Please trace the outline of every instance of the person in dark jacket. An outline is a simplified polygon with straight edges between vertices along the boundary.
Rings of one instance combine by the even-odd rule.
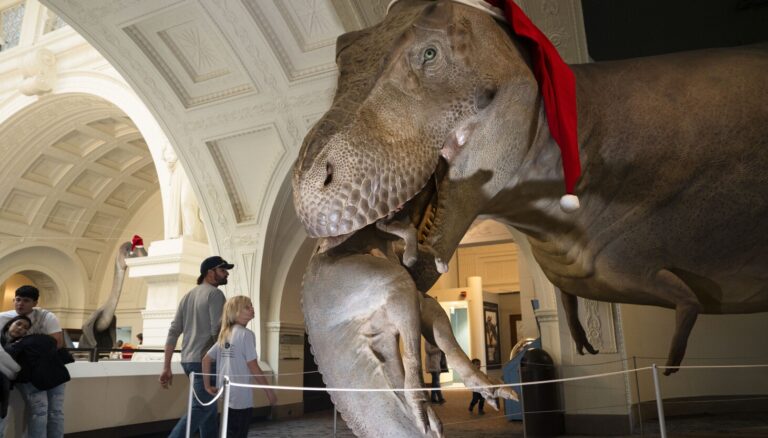
[[[71,355],[59,351],[56,339],[48,335],[42,334],[26,334],[31,326],[31,320],[25,316],[19,315],[10,320],[3,328],[0,334],[0,341],[4,350],[21,368],[11,383],[29,383],[40,391],[46,391],[56,387],[70,380],[69,372],[65,366],[65,362],[70,362]],[[31,436],[45,436],[35,432]],[[7,385],[3,385],[2,389],[4,394]],[[4,408],[0,402],[0,411]],[[7,410],[7,396],[5,405]],[[50,432],[47,436],[51,436]]]
[[[31,334],[23,337],[5,347],[6,350],[20,366],[21,370],[16,377],[15,383],[30,383],[40,391],[46,391],[70,380],[70,375],[59,353],[55,339],[50,336],[42,334]]]
[[[18,363],[5,351],[5,347],[20,339],[26,335],[32,324],[30,318],[20,315],[7,322],[0,333],[0,344],[4,348],[0,348],[0,419],[4,419],[7,415],[10,392],[12,388],[12,381],[16,379],[17,375],[20,370]],[[0,430],[0,436],[4,435],[2,430]]]

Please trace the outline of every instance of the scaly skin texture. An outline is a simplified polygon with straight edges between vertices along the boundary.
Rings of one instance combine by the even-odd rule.
[[[294,170],[294,201],[300,218],[311,236],[323,237],[320,249],[330,258],[346,239],[359,239],[368,224],[403,237],[392,247],[419,291],[426,291],[437,280],[442,262],[449,259],[477,215],[491,216],[524,232],[545,275],[562,291],[567,320],[578,349],[594,353],[576,313],[577,297],[613,302],[667,307],[676,310],[676,326],[669,349],[667,375],[682,361],[690,331],[700,313],[768,312],[768,162],[768,49],[766,45],[698,51],[623,61],[573,66],[577,87],[579,145],[583,174],[576,187],[582,207],[573,214],[562,213],[557,202],[564,191],[559,151],[549,133],[538,87],[529,65],[525,47],[511,38],[505,29],[484,13],[453,2],[403,1],[397,3],[381,25],[339,37],[337,61],[341,73],[334,105],[306,138]],[[345,271],[381,276],[362,263]],[[352,407],[358,417],[366,415],[368,406]],[[308,329],[312,327],[312,311],[305,302]],[[360,299],[371,299],[378,290],[364,290]],[[415,257],[410,233],[415,233],[418,242]]]

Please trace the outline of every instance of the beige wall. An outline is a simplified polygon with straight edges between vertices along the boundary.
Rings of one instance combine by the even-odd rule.
[[[724,365],[765,363],[765,359],[768,355],[768,345],[765,341],[765,335],[768,331],[768,319],[764,313],[736,315],[700,315],[690,336],[683,365]],[[668,377],[661,377],[662,392],[666,398],[723,395],[768,394],[768,381],[765,368],[736,368],[732,369],[684,369]],[[664,366],[674,329],[675,315],[673,310],[647,306],[621,305],[622,322],[627,358],[637,357],[638,367],[649,366],[652,362]],[[650,399],[653,394],[652,377],[648,371],[639,374],[642,401]],[[634,380],[630,380],[633,385],[632,398],[636,399]]]
[[[34,284],[31,280],[25,276],[20,274],[14,274],[5,281],[0,287],[3,292],[2,307],[2,311],[14,309],[15,290],[19,287],[26,284]],[[42,305],[44,303],[38,303]]]

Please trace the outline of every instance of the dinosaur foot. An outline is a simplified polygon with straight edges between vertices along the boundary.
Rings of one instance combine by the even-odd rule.
[[[478,373],[477,375],[465,380],[465,385],[468,387],[483,387],[474,391],[480,392],[487,404],[496,410],[499,411],[498,400],[499,398],[503,398],[511,400],[519,401],[519,395],[510,387],[500,387],[490,388],[486,386],[499,385],[503,383],[503,382]]]
[[[439,418],[423,392],[407,392],[406,397],[407,402],[411,409],[414,417],[417,423],[416,425],[425,437],[443,438],[443,431],[442,424]]]
[[[677,361],[669,359],[666,364],[666,367],[663,372],[664,376],[669,376],[674,373],[678,372],[679,370],[678,366],[680,365],[681,361],[682,360],[677,360]]]
[[[580,341],[576,341],[576,344],[577,350],[580,355],[584,355],[585,348],[587,352],[594,355],[599,353],[599,351],[595,349],[585,338],[585,339],[584,339]]]

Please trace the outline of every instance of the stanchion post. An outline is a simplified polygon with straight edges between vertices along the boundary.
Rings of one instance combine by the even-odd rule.
[[[633,363],[636,386],[637,399],[638,417],[641,437],[644,437],[643,421],[642,414],[642,404],[640,392],[640,389],[636,356],[633,356]]]
[[[195,373],[193,370],[189,375],[190,381],[188,400],[188,405],[186,421],[186,430],[185,434],[186,438],[190,438],[191,434],[191,420],[194,391]]]
[[[523,429],[523,438],[527,438],[526,417],[524,398],[524,388],[522,384],[522,373],[520,368],[518,365],[517,369],[518,373],[518,380],[521,384],[519,387],[520,392],[519,395],[520,401],[519,399],[520,405],[521,414]]]
[[[224,379],[224,394],[223,392],[224,399],[223,408],[221,416],[222,417],[221,428],[221,438],[227,438],[228,417],[228,413],[230,400],[230,381],[229,377],[225,375],[223,379]]]
[[[654,384],[657,408],[659,419],[660,434],[661,438],[667,438],[666,429],[664,413],[659,381],[658,374],[658,369],[655,363],[652,364],[652,368]]]

